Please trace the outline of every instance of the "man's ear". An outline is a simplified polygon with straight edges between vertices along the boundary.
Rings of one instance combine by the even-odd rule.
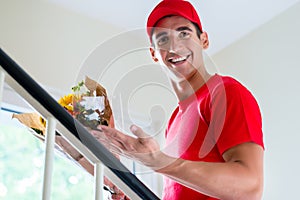
[[[201,33],[200,37],[200,41],[203,48],[203,49],[207,49],[209,46],[209,41],[207,32],[202,32],[204,33]]]
[[[156,58],[155,54],[155,50],[152,48],[154,47],[150,47],[149,49],[153,60],[155,61],[153,62],[158,62],[158,58]]]

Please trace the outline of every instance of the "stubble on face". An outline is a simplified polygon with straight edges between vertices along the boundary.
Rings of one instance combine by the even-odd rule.
[[[171,16],[163,19],[158,22],[157,26],[153,32],[152,38],[153,44],[155,51],[155,55],[161,63],[167,67],[164,67],[165,71],[170,79],[177,82],[186,81],[192,78],[198,71],[203,62],[202,55],[202,48],[200,44],[200,40],[197,34],[195,26],[188,20],[182,17],[178,16]]]

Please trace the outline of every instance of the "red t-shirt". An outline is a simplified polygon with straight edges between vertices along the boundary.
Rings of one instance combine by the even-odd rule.
[[[170,156],[195,161],[220,162],[224,162],[222,155],[228,149],[242,143],[249,142],[254,142],[264,147],[263,141],[262,124],[261,114],[257,102],[253,96],[244,86],[234,79],[230,77],[221,76],[216,74],[208,80],[206,84],[199,89],[195,94],[180,102],[178,106],[170,118],[166,132],[166,145],[163,151]],[[163,198],[165,200],[180,200],[178,199],[200,200],[215,199],[202,194],[186,187],[166,177],[165,176]]]

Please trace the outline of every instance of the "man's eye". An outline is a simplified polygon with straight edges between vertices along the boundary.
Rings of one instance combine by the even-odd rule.
[[[169,41],[168,37],[163,37],[159,38],[159,40],[157,42],[158,45],[160,46],[165,44]]]
[[[189,37],[190,34],[188,32],[184,31],[183,31],[179,33],[179,38],[183,39]]]

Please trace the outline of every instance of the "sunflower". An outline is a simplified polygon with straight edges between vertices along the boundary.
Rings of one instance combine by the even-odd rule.
[[[74,94],[70,94],[66,95],[62,97],[58,100],[58,103],[63,107],[70,112],[73,112],[73,100]]]

